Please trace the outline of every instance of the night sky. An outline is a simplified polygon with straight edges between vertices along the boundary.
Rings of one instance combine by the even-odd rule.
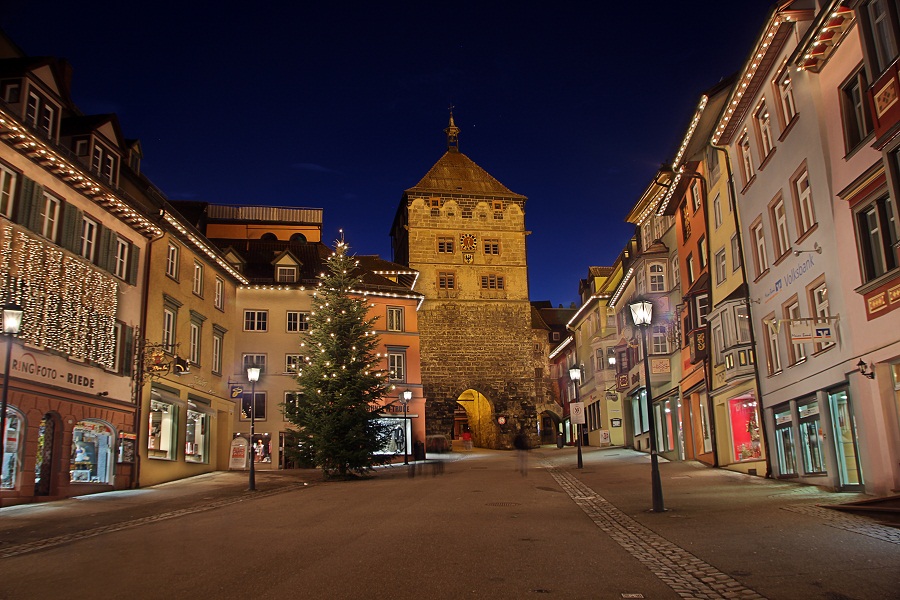
[[[703,91],[741,68],[773,4],[767,0],[668,2],[314,2],[238,4],[197,2],[75,2],[4,0],[0,9],[0,27],[28,54],[66,57],[73,65],[73,100],[85,114],[116,112],[126,138],[140,138],[144,152],[142,171],[172,199],[193,199],[215,203],[323,207],[325,243],[334,241],[342,227],[353,252],[391,257],[389,229],[403,191],[415,185],[445,151],[448,108],[452,103],[462,151],[512,191],[527,196],[526,215],[531,299],[567,305],[577,299],[578,282],[590,265],[612,265],[634,228],[623,221],[661,163],[671,161]]]

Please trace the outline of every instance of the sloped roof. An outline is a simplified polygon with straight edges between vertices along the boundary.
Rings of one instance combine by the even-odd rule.
[[[589,277],[607,277],[611,275],[614,271],[614,267],[608,266],[589,266]]]
[[[406,190],[408,194],[412,192],[458,193],[462,194],[496,196],[504,196],[521,199],[526,198],[511,191],[464,154],[453,150],[448,150],[413,188]]]

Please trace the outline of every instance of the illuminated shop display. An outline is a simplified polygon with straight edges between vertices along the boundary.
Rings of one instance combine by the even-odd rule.
[[[4,436],[5,450],[3,455],[2,474],[0,477],[0,489],[15,489],[18,477],[18,470],[22,439],[22,420],[17,412],[8,407],[8,412],[6,422],[6,431]]]
[[[817,401],[811,401],[807,403],[799,405],[801,448],[803,460],[804,472],[808,474],[813,473],[826,473],[824,457],[823,438],[819,413],[819,406]]]
[[[94,421],[80,421],[73,428],[73,438],[70,463],[70,481],[77,483],[112,483],[112,460],[114,452],[113,443],[114,438],[112,428],[103,423]]]
[[[186,462],[209,463],[208,451],[209,445],[209,415],[189,409],[187,413],[185,453]]]
[[[177,408],[174,404],[152,399],[149,416],[149,424],[147,446],[149,459],[176,460],[175,444],[177,439]]]
[[[761,458],[760,430],[756,399],[751,395],[747,395],[729,400],[729,410],[731,425],[733,460],[738,461],[756,459]]]

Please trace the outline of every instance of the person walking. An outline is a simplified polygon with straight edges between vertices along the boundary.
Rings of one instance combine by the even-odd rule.
[[[517,466],[520,473],[523,477],[527,476],[527,452],[529,448],[529,443],[524,431],[520,429],[514,439],[514,446],[517,452]]]

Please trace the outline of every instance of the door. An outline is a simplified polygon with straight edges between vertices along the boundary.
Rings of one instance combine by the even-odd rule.
[[[35,496],[51,496],[51,489],[52,473],[54,461],[53,452],[56,428],[56,421],[50,413],[44,415],[40,423],[38,435],[35,470]]]
[[[845,489],[863,486],[863,479],[858,459],[856,431],[847,388],[842,388],[828,394],[831,411],[833,434],[841,488]]]

